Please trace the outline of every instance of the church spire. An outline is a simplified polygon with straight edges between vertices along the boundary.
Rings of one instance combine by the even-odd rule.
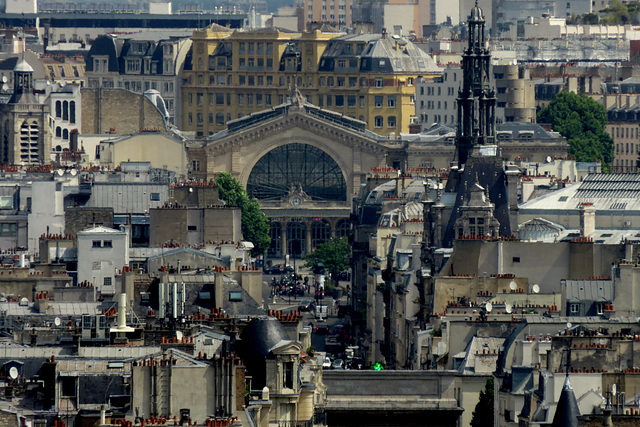
[[[462,60],[463,78],[463,83],[458,95],[458,113],[456,146],[459,166],[464,165],[474,145],[495,144],[495,92],[490,85],[490,52],[486,45],[485,36],[485,21],[483,12],[476,2],[468,18],[468,46],[464,51]]]

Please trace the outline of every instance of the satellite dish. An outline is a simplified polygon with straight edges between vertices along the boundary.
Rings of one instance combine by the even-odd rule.
[[[55,317],[54,321],[54,325],[56,326],[60,326],[61,324],[61,319],[59,317]]]
[[[549,163],[552,161],[552,157],[551,156],[547,156],[546,158],[546,162]]]
[[[568,329],[572,327],[572,326],[571,322],[567,322],[566,326],[567,328]]]
[[[71,169],[70,173],[72,176],[76,176],[77,174],[77,170],[75,169]]]
[[[3,75],[1,78],[2,83],[7,83],[8,81],[8,80],[7,76]]]
[[[66,86],[66,81],[62,80],[59,82],[59,86],[62,87]]]
[[[486,312],[488,313],[492,311],[492,304],[491,302],[487,302],[485,306]]]
[[[179,343],[183,338],[183,333],[180,331],[176,331],[176,338]]]
[[[19,373],[17,368],[14,366],[15,367],[11,367],[9,371],[9,377],[14,380],[18,378]]]
[[[513,308],[511,304],[506,304],[505,309],[508,314],[511,314],[513,310]]]
[[[534,294],[538,294],[540,292],[540,288],[538,284],[534,284],[532,289]]]
[[[64,175],[64,171],[63,169],[58,169],[56,172],[59,176],[63,176]]]
[[[8,84],[4,83],[2,85],[2,89],[3,91],[7,91],[9,88]]]
[[[28,306],[29,302],[27,298],[23,297],[24,298],[21,298],[19,302],[19,306]]]
[[[517,289],[517,285],[515,281],[511,281],[509,285],[509,286],[511,290],[515,290]]]
[[[611,388],[611,394],[614,396],[616,396],[617,392],[617,388],[616,384],[613,384]],[[12,369],[14,369],[13,367]]]

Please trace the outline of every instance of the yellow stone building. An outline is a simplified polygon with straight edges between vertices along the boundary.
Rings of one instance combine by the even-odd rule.
[[[185,64],[183,91],[183,129],[189,131],[195,131],[197,136],[208,136],[225,129],[227,122],[285,102],[293,86],[297,86],[307,102],[364,122],[369,130],[383,136],[407,132],[415,114],[415,82],[418,77],[432,78],[442,73],[430,56],[405,39],[385,34],[361,34],[347,35],[343,33],[314,31],[299,33],[278,29],[226,32],[219,29],[194,31],[191,66]]]

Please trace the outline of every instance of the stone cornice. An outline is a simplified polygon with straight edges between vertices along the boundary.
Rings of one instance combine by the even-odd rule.
[[[284,131],[297,127],[311,132],[315,135],[337,143],[346,145],[352,148],[356,147],[366,152],[378,155],[383,155],[391,148],[382,142],[346,128],[341,127],[313,116],[304,112],[290,110],[287,114],[268,120],[214,141],[204,141],[204,148],[207,153],[215,155],[230,151],[235,146],[242,146],[253,143],[262,142],[266,138],[277,136]]]

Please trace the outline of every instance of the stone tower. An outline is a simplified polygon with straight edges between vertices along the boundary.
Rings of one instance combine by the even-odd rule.
[[[50,155],[51,135],[49,129],[49,113],[48,106],[38,102],[33,93],[33,68],[22,58],[14,68],[14,84],[13,93],[8,103],[0,106],[0,164],[21,165],[41,165],[50,163]]]
[[[458,163],[460,167],[466,163],[470,153],[474,146],[495,144],[495,92],[490,85],[490,53],[485,41],[485,19],[477,1],[468,18],[468,46],[465,50],[462,57],[463,83],[459,91],[458,102],[457,136],[456,140]]]

